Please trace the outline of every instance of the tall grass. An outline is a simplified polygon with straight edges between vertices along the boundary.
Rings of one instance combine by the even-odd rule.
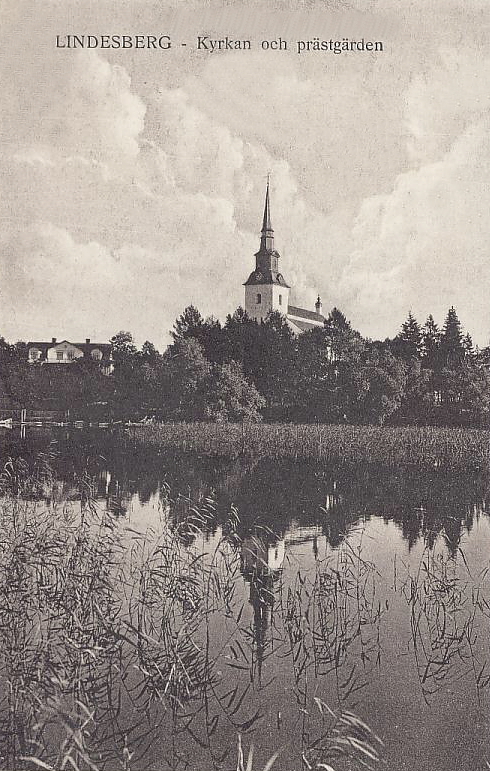
[[[373,678],[382,678],[382,644],[388,603],[376,565],[365,556],[365,531],[362,522],[336,548],[316,557],[310,569],[301,569],[288,552],[281,567],[270,567],[267,549],[278,542],[272,531],[257,524],[243,534],[238,512],[232,507],[225,522],[218,527],[213,498],[204,499],[198,507],[180,497],[178,509],[167,486],[161,489],[161,506],[148,529],[139,530],[109,510],[99,510],[92,496],[93,479],[85,474],[78,481],[84,493],[80,507],[47,505],[40,498],[53,481],[49,456],[40,456],[30,470],[23,461],[7,461],[0,483],[0,767],[9,771],[58,770],[86,771],[191,768],[206,771],[269,771],[276,768],[335,769],[377,768],[384,753],[383,744],[362,718],[362,696]],[[395,563],[390,598],[408,604],[409,617],[407,646],[414,654],[414,668],[423,698],[429,706],[437,693],[463,678],[473,686],[479,701],[490,687],[490,671],[482,632],[490,617],[488,571],[472,577],[463,554],[427,546],[415,568]],[[278,692],[272,689],[278,668],[284,679]],[[288,684],[287,700],[273,699]]]
[[[485,430],[430,427],[393,427],[322,425],[192,423],[165,423],[161,424],[127,427],[125,436],[131,441],[164,449],[198,452],[211,455],[236,457],[240,455],[275,457],[311,458],[328,461],[381,463],[388,466],[409,465],[427,468],[470,469],[488,468],[490,461],[490,432]]]
[[[259,763],[243,750],[247,734],[260,735],[264,714],[257,697],[267,646],[257,633],[257,624],[277,593],[259,559],[251,578],[256,594],[254,618],[242,595],[242,542],[238,534],[238,515],[234,509],[210,548],[203,549],[204,533],[214,516],[214,501],[206,500],[198,509],[189,504],[187,515],[178,522],[172,517],[172,501],[164,489],[161,509],[152,529],[136,531],[108,510],[100,511],[91,496],[91,477],[79,479],[84,495],[79,509],[46,504],[36,498],[52,482],[48,458],[41,459],[29,473],[22,461],[8,461],[0,481],[0,744],[1,768],[16,771],[36,769],[85,771],[192,766],[201,769],[231,769],[236,765],[237,769],[270,768],[276,763],[276,753]],[[295,677],[299,699],[290,703],[291,722],[303,721],[299,748],[306,768],[329,768],[325,764],[345,761],[370,766],[379,760],[380,743],[364,722],[346,708],[346,696],[333,709],[316,693],[305,691],[303,681],[315,656],[307,655],[308,662]],[[295,619],[299,589],[286,591],[278,605],[283,626],[281,647],[297,669]],[[359,638],[346,618],[338,639]],[[315,582],[314,601],[317,605],[326,586]],[[236,685],[230,688],[230,677],[223,677],[223,667],[236,674]],[[302,710],[312,715],[305,731]],[[365,592],[364,570],[361,566],[361,593]],[[349,592],[353,591],[356,580],[352,571]]]

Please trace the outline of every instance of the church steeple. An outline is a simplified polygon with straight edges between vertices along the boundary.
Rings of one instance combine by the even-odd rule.
[[[269,176],[268,174],[264,210],[263,221],[261,233],[261,239],[260,252],[274,252],[274,233],[271,222],[270,211],[269,186]]]
[[[270,182],[268,174],[262,225],[260,245],[259,251],[255,254],[256,260],[256,270],[260,273],[263,278],[266,278],[268,283],[285,283],[283,278],[279,272],[279,254],[274,247],[274,231],[271,224],[270,205]]]
[[[270,184],[268,175],[262,224],[260,244],[260,248],[255,254],[256,266],[245,283],[245,310],[250,317],[258,321],[266,319],[270,311],[278,311],[284,315],[288,313],[289,293],[289,287],[279,269],[279,262],[280,256],[274,247],[274,233],[271,222],[270,207]]]

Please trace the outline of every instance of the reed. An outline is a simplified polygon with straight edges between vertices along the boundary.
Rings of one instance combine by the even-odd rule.
[[[164,737],[167,750],[175,752],[174,765],[197,763],[203,769],[233,768],[235,764],[239,771],[272,768],[284,747],[258,765],[243,745],[253,731],[259,747],[264,712],[256,699],[269,650],[265,634],[261,640],[256,628],[281,586],[275,588],[259,560],[254,567],[255,614],[252,618],[241,595],[244,545],[238,533],[239,515],[233,508],[221,530],[205,549],[205,533],[215,528],[215,505],[211,498],[195,508],[190,500],[185,517],[175,518],[169,490],[162,489],[161,506],[153,527],[137,532],[109,510],[99,510],[91,494],[93,481],[88,475],[78,480],[84,493],[80,507],[47,505],[39,498],[52,481],[48,458],[40,458],[30,470],[23,461],[8,461],[0,480],[2,491],[0,509],[0,751],[3,769],[16,771],[47,770],[99,771],[110,769],[164,768],[152,754],[155,743]],[[361,720],[346,708],[348,695],[332,708],[317,695],[303,690],[303,679],[319,655],[307,652],[308,662],[296,677],[298,700],[290,705],[293,722],[302,717],[306,705],[312,720],[307,731],[301,731],[300,749],[305,767],[321,769],[341,761],[370,766],[379,760],[380,743]],[[299,587],[277,605],[282,608],[273,634],[295,669],[298,659],[294,642],[295,602],[305,602]],[[342,570],[344,583],[338,608],[327,610],[329,617],[339,612],[357,585],[365,594],[371,569],[356,556]],[[326,581],[333,580],[328,566],[312,587],[314,605],[325,601]],[[231,689],[221,670],[225,667],[236,673],[236,685]],[[344,643],[357,634],[345,616]],[[184,758],[185,746],[192,745],[194,754]],[[361,615],[368,612],[355,601]],[[312,636],[313,647],[323,646]]]
[[[357,463],[362,462],[382,464],[388,466],[406,465],[434,469],[487,469],[490,462],[490,432],[485,430],[430,427],[392,427],[329,425],[194,423],[164,423],[127,427],[124,435],[130,443],[154,446],[162,450],[174,450],[229,457],[248,456],[311,458],[333,462]]]

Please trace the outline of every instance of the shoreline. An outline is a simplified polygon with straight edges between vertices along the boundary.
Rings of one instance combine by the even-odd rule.
[[[134,443],[217,456],[255,456],[320,460],[352,463],[372,463],[390,466],[411,466],[430,469],[459,469],[478,470],[490,467],[490,431],[481,429],[426,427],[383,427],[373,426],[314,424],[260,424],[200,423],[162,423],[126,427],[124,436]]]

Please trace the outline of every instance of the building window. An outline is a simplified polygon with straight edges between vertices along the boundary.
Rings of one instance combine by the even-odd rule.
[[[257,299],[256,303],[259,304],[261,304],[261,295],[259,292],[257,295]]]
[[[99,349],[95,349],[91,351],[91,357],[96,360],[100,361],[102,358],[102,353]]]
[[[74,358],[74,351],[70,350],[68,350],[67,353],[67,359],[69,360],[73,360]]]
[[[64,357],[64,355],[63,351],[57,351],[56,353],[56,357],[58,361],[62,361]]]
[[[33,361],[38,361],[41,355],[41,351],[37,349],[33,348],[29,350],[29,358]]]
[[[282,305],[282,296],[283,295],[279,294],[279,305]]]

